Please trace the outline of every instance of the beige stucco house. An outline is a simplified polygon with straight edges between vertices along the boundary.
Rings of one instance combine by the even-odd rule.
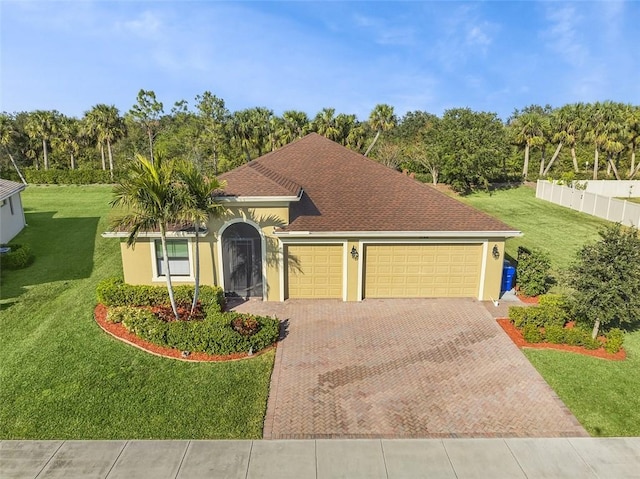
[[[26,224],[20,193],[27,187],[23,184],[4,179],[0,179],[0,243],[5,244],[12,240],[24,227]]]
[[[359,301],[367,298],[468,297],[484,300],[499,297],[506,238],[522,234],[496,219],[319,135],[312,134],[220,176],[228,184],[218,198],[228,209],[223,217],[210,219],[200,243],[201,283],[221,286],[228,294],[281,302],[291,298],[334,298],[346,301]],[[125,282],[133,284],[165,284],[158,236],[155,232],[140,235],[134,248],[127,247],[124,233],[105,233],[105,236],[120,237]],[[193,283],[194,235],[189,229],[170,233],[170,270],[174,282]]]

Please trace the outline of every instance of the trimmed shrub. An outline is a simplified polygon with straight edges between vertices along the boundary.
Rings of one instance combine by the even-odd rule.
[[[183,351],[200,352],[217,355],[224,355],[241,352],[257,352],[272,344],[277,340],[279,333],[279,320],[267,317],[253,316],[259,327],[256,333],[249,336],[240,334],[233,329],[231,325],[232,320],[240,315],[236,313],[228,313],[214,312],[208,315],[206,319],[199,321],[176,321],[168,322],[162,321],[145,308],[120,308],[126,310],[119,313],[122,318],[122,323],[128,331],[143,339],[159,345],[169,347]]]
[[[609,331],[605,334],[606,341],[604,347],[606,351],[613,354],[618,352],[621,348],[623,344],[624,340],[624,332],[618,328],[614,328]]]
[[[25,268],[33,262],[34,257],[29,246],[28,245],[12,244],[0,245],[3,247],[10,247],[12,251],[0,255],[0,268],[8,270],[15,270]]]
[[[537,343],[542,342],[544,338],[542,333],[539,328],[533,324],[525,324],[522,329],[523,339],[529,343]]]
[[[518,260],[516,277],[519,288],[522,293],[528,296],[537,296],[547,292],[551,283],[551,279],[549,274],[551,266],[550,260],[547,254],[539,250],[529,250],[523,247],[518,247]]]
[[[26,168],[23,172],[28,183],[33,184],[109,184],[117,182],[122,173],[118,171],[114,171],[114,179],[112,180],[109,171],[102,170],[84,169],[69,170],[61,169],[38,170],[31,168]]]
[[[591,332],[586,330],[579,327],[574,328],[565,330],[565,344],[576,346],[581,346],[591,350],[597,349],[603,345],[598,340],[591,337]]]
[[[555,344],[563,344],[565,341],[565,333],[566,329],[561,326],[556,325],[552,325],[545,328],[545,338],[547,342]]]
[[[526,314],[526,310],[529,308],[518,306],[510,306],[508,312],[510,321],[513,323],[516,328],[521,328],[525,324]]]
[[[117,306],[154,306],[165,305],[169,303],[168,291],[165,286],[131,285],[125,283],[119,278],[109,278],[100,282],[96,289],[98,302],[110,307]],[[202,285],[199,292],[199,299],[202,309],[205,313],[211,311],[220,311],[224,302],[224,294],[222,288]],[[194,286],[186,285],[179,285],[174,287],[174,295],[176,303],[186,305],[191,303],[194,292]]]

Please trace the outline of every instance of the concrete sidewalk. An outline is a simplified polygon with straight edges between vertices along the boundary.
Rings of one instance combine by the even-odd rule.
[[[572,478],[640,478],[640,438],[510,438],[506,439],[413,439],[220,441],[0,441],[0,475],[1,479],[18,478],[83,478],[142,478],[216,478],[261,479],[306,478],[412,478],[510,478]]]

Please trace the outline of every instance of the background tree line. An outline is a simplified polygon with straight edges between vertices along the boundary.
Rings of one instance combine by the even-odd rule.
[[[82,118],[69,117],[57,111],[41,110],[0,114],[0,166],[3,178],[17,178],[16,170],[62,170],[97,170],[108,172],[110,180],[132,162],[136,154],[144,154],[152,160],[159,154],[166,159],[183,159],[192,162],[204,173],[216,175],[285,145],[311,132],[315,132],[394,168],[414,173],[420,180],[447,183],[461,192],[493,183],[551,176],[555,178],[634,178],[640,170],[636,152],[640,138],[640,106],[613,102],[575,103],[556,108],[534,105],[516,110],[505,123],[494,113],[461,108],[446,110],[441,117],[424,111],[413,111],[398,119],[391,105],[377,104],[366,121],[359,121],[355,114],[336,113],[335,108],[324,108],[312,118],[302,111],[287,110],[280,117],[267,107],[256,107],[230,112],[223,99],[209,92],[196,96],[192,106],[185,99],[175,103],[168,113],[153,91],[140,90],[135,104],[124,115],[114,106],[99,103],[86,111]]]

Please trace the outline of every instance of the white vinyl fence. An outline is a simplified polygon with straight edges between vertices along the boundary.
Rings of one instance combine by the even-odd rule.
[[[638,227],[640,224],[640,204],[605,196],[574,188],[549,182],[544,180],[537,180],[536,197],[566,207],[614,222],[618,222],[627,226],[634,226]]]

